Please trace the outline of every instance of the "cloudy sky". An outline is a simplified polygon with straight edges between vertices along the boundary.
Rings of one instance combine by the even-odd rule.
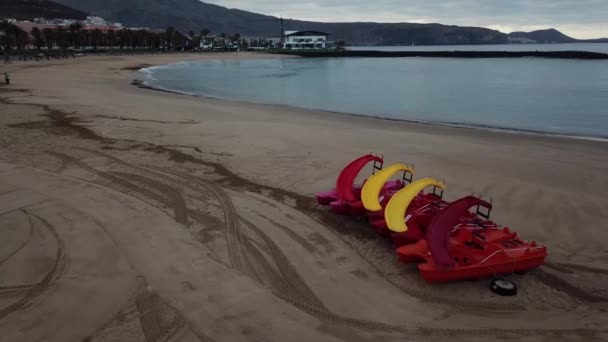
[[[522,30],[528,31],[553,27],[576,38],[591,38],[608,37],[608,0],[290,0],[204,0],[204,2],[266,14],[295,19],[338,22],[359,21],[436,23],[487,27],[505,32]]]

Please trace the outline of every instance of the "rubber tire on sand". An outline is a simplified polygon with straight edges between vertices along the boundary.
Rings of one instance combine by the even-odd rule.
[[[490,283],[490,290],[495,293],[502,296],[515,296],[518,291],[517,286],[512,282],[506,279],[498,278],[493,278]]]

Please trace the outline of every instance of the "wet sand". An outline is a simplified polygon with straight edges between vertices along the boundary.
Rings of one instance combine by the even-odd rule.
[[[560,340],[597,341],[608,339],[608,256],[606,223],[608,219],[608,143],[397,122],[316,111],[185,96],[132,86],[133,74],[140,66],[206,58],[275,58],[259,54],[234,54],[100,57],[1,66],[12,74],[13,85],[0,87],[0,334],[2,341],[416,341]],[[387,163],[403,162],[416,164],[416,178],[430,177],[446,178],[448,200],[475,192],[494,198],[493,219],[518,231],[524,238],[548,245],[550,255],[545,268],[511,277],[521,288],[517,297],[503,298],[490,293],[487,280],[428,286],[420,278],[414,266],[399,264],[389,242],[375,235],[367,225],[348,218],[337,218],[313,204],[312,194],[331,188],[341,167],[359,155],[371,152],[384,153]]]

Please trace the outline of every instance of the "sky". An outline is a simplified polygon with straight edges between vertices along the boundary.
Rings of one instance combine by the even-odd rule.
[[[555,28],[572,37],[582,39],[608,37],[608,0],[290,0],[204,0],[204,2],[292,19],[332,22],[370,21],[387,22],[439,23],[443,24],[486,27],[508,33],[514,31],[529,31],[550,28]]]

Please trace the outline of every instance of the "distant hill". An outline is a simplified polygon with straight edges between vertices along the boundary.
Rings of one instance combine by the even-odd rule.
[[[507,35],[511,41],[519,39],[523,42],[536,43],[567,43],[576,42],[577,39],[568,36],[562,33],[555,29],[547,29],[545,30],[540,30],[529,32],[513,32]]]
[[[13,18],[19,20],[31,20],[39,17],[52,18],[75,19],[81,20],[86,19],[87,13],[66,6],[52,1],[44,0],[0,0],[0,18]]]
[[[279,19],[275,17],[206,3],[196,0],[57,0],[53,1],[39,0],[0,0],[0,16],[28,19],[35,17],[56,17],[80,19],[86,16],[85,12],[100,16],[110,21],[120,22],[128,26],[161,29],[172,26],[185,33],[191,30],[197,32],[206,28],[217,34],[222,32],[231,33],[239,32],[243,36],[255,37],[278,38],[281,34]],[[466,27],[435,24],[354,22],[350,23],[329,23],[293,20],[284,20],[284,30],[316,30],[330,33],[330,40],[343,40],[353,45],[444,45],[527,43],[608,42],[608,39],[577,40],[554,29],[542,30],[530,32],[514,32],[507,35],[499,31],[476,27]]]
[[[593,39],[579,40],[579,42],[596,43],[608,43],[608,38],[600,38],[598,39]]]
[[[62,4],[98,15],[109,21],[120,22],[129,26],[146,27],[157,29],[163,29],[169,26],[173,26],[183,32],[191,30],[198,31],[206,27],[214,32],[240,33],[261,36],[278,36],[280,31],[278,19],[274,17],[203,3],[197,0],[56,0]]]
[[[225,32],[229,33],[238,32],[245,36],[262,37],[280,37],[279,18],[205,3],[195,0],[56,0],[60,3],[101,16],[108,20],[121,22],[128,25],[155,28],[162,28],[173,26],[182,31],[194,30],[196,33],[205,27],[216,33]],[[285,30],[307,29],[324,31],[330,34],[332,40],[344,40],[352,44],[374,45],[447,44],[484,44],[508,42],[508,37],[502,32],[483,28],[450,26],[437,24],[375,23],[362,22],[356,23],[326,23],[289,20],[285,20]]]

